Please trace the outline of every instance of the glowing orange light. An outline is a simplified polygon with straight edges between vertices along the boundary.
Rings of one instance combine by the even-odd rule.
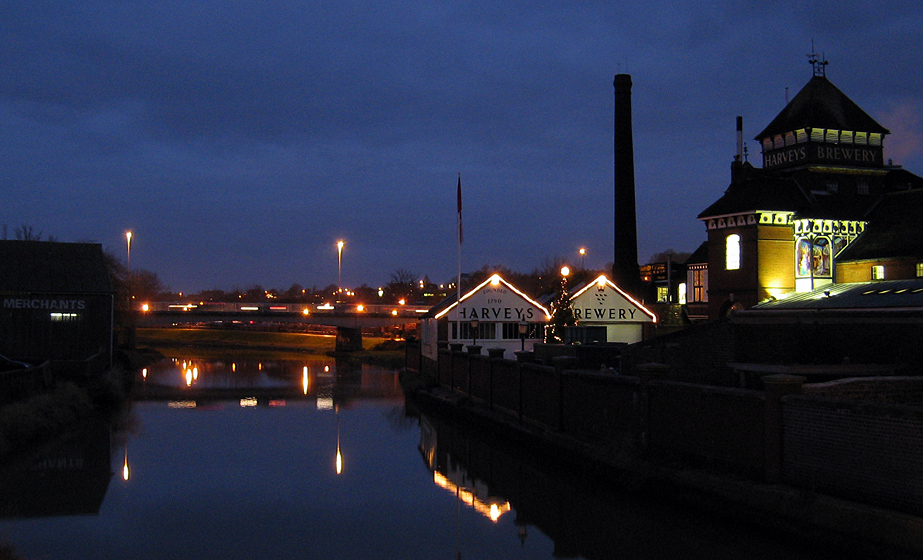
[[[141,310],[144,312],[148,312],[150,309],[150,307],[148,303],[145,303],[141,305]]]

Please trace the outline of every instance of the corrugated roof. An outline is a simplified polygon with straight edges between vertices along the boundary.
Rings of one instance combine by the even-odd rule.
[[[100,294],[113,292],[101,245],[85,243],[66,243],[35,241],[21,241],[1,240],[0,245],[0,292],[78,293],[91,293]]]
[[[794,293],[782,299],[762,303],[753,307],[748,311],[805,310],[857,310],[907,308],[923,309],[923,279],[915,279],[841,284],[831,284],[810,292]]]
[[[890,132],[878,123],[823,76],[814,76],[766,128],[755,137],[756,140],[804,128],[817,128],[855,131],[886,134]]]

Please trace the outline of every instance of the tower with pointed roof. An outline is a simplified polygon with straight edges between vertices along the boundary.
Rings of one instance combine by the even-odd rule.
[[[865,230],[867,213],[885,193],[920,185],[920,178],[884,162],[883,146],[887,131],[826,78],[826,61],[811,53],[809,57],[814,76],[756,138],[762,149],[763,168],[757,168],[737,157],[732,164],[731,182],[724,194],[698,216],[708,231],[708,301],[710,318],[725,316],[731,309],[748,308],[760,302],[795,291],[807,291],[835,281],[836,255]]]

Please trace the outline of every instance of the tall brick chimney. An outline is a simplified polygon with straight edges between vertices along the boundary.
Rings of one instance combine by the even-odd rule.
[[[627,74],[617,74],[614,79],[615,97],[614,142],[614,182],[615,186],[614,207],[614,255],[612,276],[615,283],[624,290],[635,297],[641,297],[641,284],[639,276],[635,195],[631,107],[631,76]]]

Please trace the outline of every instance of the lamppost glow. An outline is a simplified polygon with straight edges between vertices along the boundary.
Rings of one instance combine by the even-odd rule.
[[[130,257],[131,245],[132,235],[133,235],[131,231],[127,231],[125,235],[127,243],[127,268],[130,273]]]
[[[585,257],[587,250],[583,247],[581,247],[578,252],[580,254],[581,258],[581,269],[585,269]]]
[[[338,284],[337,286],[340,291],[342,288],[341,274],[342,264],[342,256],[343,250],[345,243],[342,239],[337,242],[338,260]]]

